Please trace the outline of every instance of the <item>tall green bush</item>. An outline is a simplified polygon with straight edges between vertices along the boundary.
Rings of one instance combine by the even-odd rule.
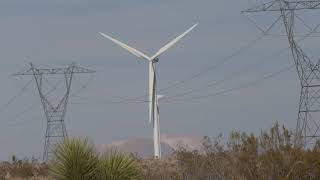
[[[141,172],[138,166],[135,161],[135,159],[127,155],[121,153],[115,149],[111,149],[103,154],[100,158],[99,169],[99,175],[101,180],[137,180],[141,179]]]
[[[56,149],[54,153],[54,158],[50,163],[49,170],[51,175],[54,179],[61,180],[137,180],[141,179],[141,171],[134,158],[119,152],[114,149],[106,152],[101,155],[97,154],[95,149],[93,145],[89,143],[87,139],[67,139],[62,143],[57,145]]]
[[[62,143],[57,145],[52,162],[50,162],[49,170],[51,175],[54,179],[61,180],[92,180],[97,179],[97,168],[99,162],[93,145],[89,143],[87,139],[84,140],[80,139],[67,139]]]

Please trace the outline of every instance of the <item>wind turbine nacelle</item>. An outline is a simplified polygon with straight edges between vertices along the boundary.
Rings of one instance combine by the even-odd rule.
[[[153,59],[152,58],[152,62],[157,63],[159,60],[159,58],[157,57]]]

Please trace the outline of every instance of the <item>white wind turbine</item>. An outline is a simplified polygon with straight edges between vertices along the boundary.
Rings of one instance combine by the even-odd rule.
[[[161,156],[160,131],[159,122],[159,117],[158,102],[159,96],[157,95],[156,78],[156,67],[155,69],[156,64],[159,60],[159,56],[169,49],[171,47],[186,35],[198,25],[199,24],[195,24],[179,36],[174,39],[170,42],[158,50],[154,55],[150,57],[146,55],[140,51],[131,47],[126,44],[119,41],[101,32],[99,33],[103,36],[108,39],[112,41],[116,44],[120,46],[128,51],[134,55],[140,58],[147,60],[149,64],[149,93],[148,91],[149,97],[149,123],[153,122],[154,142],[154,157],[160,160]]]

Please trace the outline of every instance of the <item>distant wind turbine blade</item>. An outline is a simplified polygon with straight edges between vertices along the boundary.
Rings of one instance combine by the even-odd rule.
[[[141,52],[140,51],[133,48],[124,43],[121,42],[113,38],[112,37],[105,34],[101,32],[99,32],[99,34],[115,43],[116,44],[120,46],[128,51],[134,55],[141,58],[141,57],[147,60],[150,60],[151,58]]]
[[[197,23],[195,24],[186,31],[179,36],[177,37],[173,40],[160,49],[159,50],[151,59],[152,59],[156,58],[167,50],[180,40],[185,36],[191,31],[199,24]]]
[[[159,100],[165,97],[164,95],[157,95],[157,99]]]

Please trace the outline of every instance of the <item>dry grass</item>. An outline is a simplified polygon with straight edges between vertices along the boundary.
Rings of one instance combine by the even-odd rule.
[[[143,172],[143,179],[150,180],[247,180],[302,180],[306,179],[311,180],[316,180],[320,179],[320,149],[318,145],[311,149],[306,149],[295,144],[302,144],[300,139],[293,139],[293,133],[275,123],[275,126],[269,130],[263,132],[258,136],[250,134],[235,132],[231,133],[228,140],[223,143],[221,136],[213,139],[206,137],[203,140],[203,145],[201,150],[197,151],[189,151],[182,147],[169,158],[161,160],[143,159],[135,158]],[[14,163],[2,163],[0,166],[0,180],[3,179],[9,173],[12,179],[18,178],[22,179],[41,179],[40,176],[46,177],[47,171],[47,166],[43,164],[39,164],[26,161],[19,161]]]
[[[176,158],[172,157],[167,159],[157,160],[152,159],[142,160],[143,159],[138,160],[140,166],[143,171],[143,179],[158,180],[178,180],[182,179],[182,177],[177,165],[178,163]]]
[[[48,173],[48,168],[45,164],[41,164],[34,161],[24,160],[16,160],[12,162],[2,162],[0,165],[0,178],[1,180],[8,179],[17,180],[22,179],[45,180],[49,178],[46,178]]]
[[[295,144],[302,144],[300,138],[294,138],[293,133],[275,123],[275,126],[268,131],[264,131],[258,136],[250,134],[235,132],[231,133],[229,139],[223,144],[222,136],[212,139],[205,137],[203,140],[203,146],[201,150],[197,151],[189,151],[185,148],[181,147],[172,158],[160,161],[141,161],[140,163],[144,169],[144,178],[147,180],[160,180],[164,179],[169,180],[255,180],[301,180],[305,179],[312,180],[316,180],[320,179],[320,150],[317,145],[312,149],[306,149],[301,146]]]

